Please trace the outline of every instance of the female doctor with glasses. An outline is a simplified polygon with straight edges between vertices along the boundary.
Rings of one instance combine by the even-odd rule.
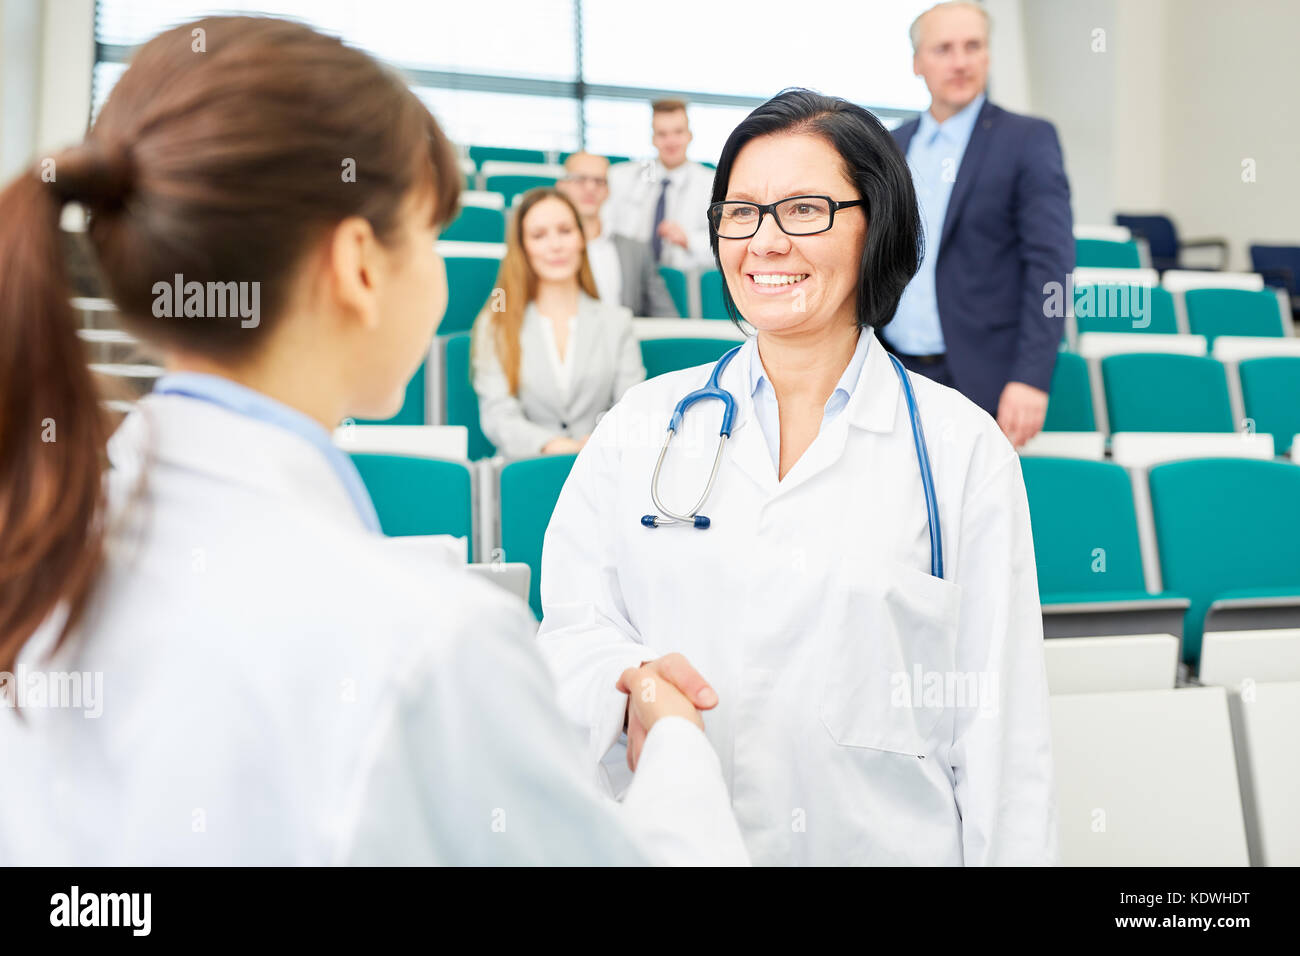
[[[887,132],[870,113],[845,101],[799,89],[786,91],[754,110],[731,134],[720,156],[709,214],[714,254],[729,294],[728,309],[757,332],[718,363],[662,375],[633,388],[598,425],[564,487],[546,534],[540,583],[544,615],[539,640],[559,683],[562,707],[585,730],[592,761],[601,759],[626,731],[629,765],[635,766],[645,736],[617,683],[624,669],[644,663],[696,702],[720,759],[749,853],[756,864],[1050,864],[1057,860],[1056,815],[1040,610],[1028,509],[1018,457],[991,417],[956,391],[903,371],[874,334],[889,321],[920,260],[919,216],[908,168]]]

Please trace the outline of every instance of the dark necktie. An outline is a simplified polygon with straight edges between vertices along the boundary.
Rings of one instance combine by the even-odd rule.
[[[656,262],[660,261],[663,242],[659,232],[659,228],[665,217],[666,195],[670,180],[665,177],[661,182],[661,188],[655,209],[651,241],[653,255]]]

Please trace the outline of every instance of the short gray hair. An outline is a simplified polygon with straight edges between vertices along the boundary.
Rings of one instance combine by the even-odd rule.
[[[909,28],[909,35],[914,53],[918,50],[921,37],[921,23],[924,18],[936,10],[956,8],[965,8],[977,11],[984,19],[986,36],[991,33],[991,19],[987,11],[982,4],[965,0],[946,0],[930,8],[918,15]]]

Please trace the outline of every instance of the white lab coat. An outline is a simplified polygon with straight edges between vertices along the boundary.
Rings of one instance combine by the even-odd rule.
[[[80,710],[29,707],[22,716],[0,709],[0,865],[200,864],[745,862],[717,762],[702,732],[680,718],[663,719],[652,731],[654,753],[621,806],[603,796],[555,702],[554,686],[534,645],[534,622],[519,600],[457,567],[415,557],[367,530],[322,453],[299,435],[190,397],[146,397],[112,438],[110,487],[116,522],[105,578],[82,629],[49,666],[41,660],[55,618],[23,649],[24,665],[103,674],[102,716],[87,719]],[[140,480],[138,503],[124,512],[122,506]]]
[[[683,653],[716,690],[721,702],[703,720],[720,757],[751,858],[757,864],[1037,864],[1057,861],[1057,835],[1040,608],[1027,503],[1017,455],[989,416],[955,391],[913,375],[940,508],[946,578],[932,578],[924,498],[905,400],[885,350],[873,340],[851,400],[779,483],[747,387],[752,338],[724,372],[720,383],[736,397],[737,416],[713,492],[702,510],[713,527],[642,527],[640,518],[656,511],[650,499],[651,476],[670,415],[681,397],[706,383],[711,365],[663,375],[633,388],[601,423],[574,466],[550,522],[543,552],[541,645],[560,682],[562,705],[589,734],[589,759],[600,759],[620,737],[624,700],[607,686],[625,666],[672,652]],[[666,507],[686,513],[702,493],[714,458],[721,404],[694,405],[669,451],[659,487]]]

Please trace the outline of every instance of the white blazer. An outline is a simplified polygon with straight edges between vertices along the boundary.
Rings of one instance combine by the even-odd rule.
[[[291,432],[188,397],[161,395],[143,399],[110,442],[114,530],[105,576],[81,629],[49,665],[41,659],[54,619],[22,651],[22,665],[102,675],[102,714],[35,706],[18,716],[0,708],[0,865],[441,863],[445,864],[743,862],[716,761],[702,733],[679,717],[655,725],[645,763],[622,806],[603,798],[554,702],[553,684],[534,645],[531,615],[515,598],[451,565],[421,563],[364,528],[341,483],[317,448]]]
[[[627,664],[680,651],[717,690],[721,703],[703,718],[723,768],[751,857],[757,864],[1040,864],[1057,860],[1056,818],[1040,608],[1028,508],[1017,455],[989,416],[955,391],[911,375],[929,448],[941,517],[946,579],[932,578],[925,503],[905,400],[884,348],[872,340],[852,399],[779,483],[747,386],[752,338],[720,377],[737,402],[737,416],[705,514],[712,527],[642,527],[641,516],[657,512],[650,498],[651,476],[675,403],[708,380],[711,365],[660,376],[635,388],[607,415],[578,458],[549,523],[543,551],[541,645],[560,681],[562,705],[589,730],[589,759],[598,760],[620,737],[623,703],[608,685]],[[668,452],[659,489],[666,507],[683,514],[699,499],[713,464],[722,405],[694,405]]]
[[[630,387],[646,378],[630,309],[593,299],[580,291],[578,309],[566,349],[566,358],[572,372],[566,385],[559,376],[549,318],[541,316],[533,303],[527,305],[521,329],[521,361],[518,394],[512,394],[496,351],[489,313],[483,314],[475,325],[473,386],[479,398],[481,430],[504,457],[515,458],[538,455],[545,443],[558,436],[581,438],[591,433],[598,420]]]

